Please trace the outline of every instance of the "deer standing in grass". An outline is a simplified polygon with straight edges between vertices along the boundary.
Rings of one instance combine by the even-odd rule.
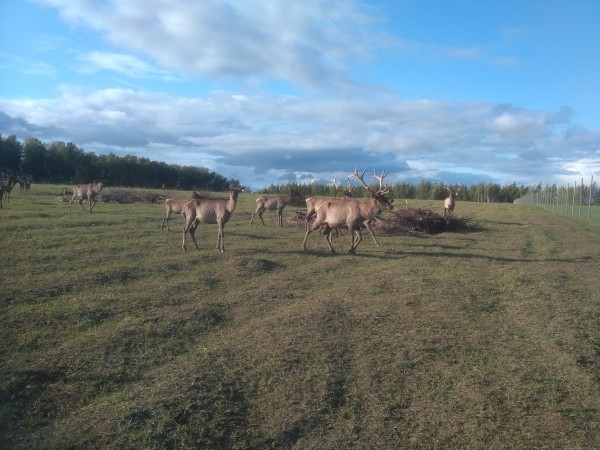
[[[389,186],[383,187],[383,179],[387,174],[383,171],[381,176],[374,175],[379,181],[380,186],[378,192],[374,191],[370,183],[368,186],[364,181],[364,172],[360,176],[356,168],[353,175],[371,194],[373,199],[363,201],[356,199],[349,199],[345,201],[330,201],[323,204],[317,211],[316,219],[306,232],[302,245],[302,249],[306,250],[306,245],[309,235],[314,231],[323,225],[327,225],[325,233],[325,238],[331,252],[335,252],[331,242],[333,229],[348,228],[351,239],[351,245],[349,252],[354,254],[362,238],[361,226],[364,224],[369,228],[367,224],[374,219],[383,211],[392,209],[392,200],[385,196],[391,191]]]
[[[195,232],[199,223],[214,224],[218,224],[218,232],[216,249],[224,254],[224,227],[235,210],[239,193],[243,192],[244,188],[234,188],[229,190],[230,194],[229,199],[209,199],[191,200],[185,203],[182,214],[185,221],[183,232],[182,249],[186,250],[185,242],[188,231],[198,251],[199,249],[195,236]]]
[[[14,186],[18,183],[18,179],[14,177],[10,174],[7,179],[3,181],[0,182],[0,208],[3,208],[2,203],[3,200],[6,194],[7,203],[10,192]]]
[[[281,227],[283,223],[282,215],[283,217],[283,210],[286,205],[290,203],[292,196],[292,188],[289,188],[288,194],[284,196],[262,196],[256,199],[256,209],[251,218],[250,225],[257,214],[258,214],[264,226],[263,214],[265,210],[277,210],[278,224]]]
[[[447,198],[445,199],[444,204],[444,216],[446,216],[452,214],[455,206],[455,199],[458,194],[457,190],[453,192],[449,187],[445,188],[448,190],[449,194]]]
[[[185,204],[191,200],[189,199],[180,200],[178,199],[166,199],[164,203],[165,209],[165,214],[163,217],[161,225],[161,230],[164,229],[166,223],[167,230],[170,231],[169,226],[168,220],[171,214],[182,214],[183,209]],[[194,189],[192,196],[194,197],[191,199],[202,199],[207,198],[200,194],[198,194]]]
[[[354,200],[353,193],[353,187],[349,181],[352,176],[348,176],[348,181],[349,187],[343,191],[343,197],[309,197],[305,199],[307,210],[305,218],[305,231],[309,229],[311,217],[316,214],[317,210],[325,203],[332,201],[339,201]],[[376,246],[380,246],[371,228],[371,220],[367,220],[364,224],[372,237]],[[337,180],[333,179],[334,185],[337,192],[338,185]],[[328,231],[327,224],[325,226],[326,233]],[[342,234],[337,228],[338,234]]]
[[[90,214],[95,205],[96,201],[97,194],[102,190],[103,186],[103,182],[94,182],[96,183],[85,184],[81,184],[74,187],[73,191],[73,195],[70,201],[69,209],[71,212],[71,208],[74,201],[78,199],[81,206],[85,211],[82,201],[86,199],[88,200],[89,210]]]
[[[339,197],[335,196],[331,197],[318,197],[314,196],[308,197],[305,200],[307,211],[305,217],[305,230],[307,230],[309,226],[312,216],[315,215],[320,206],[329,201],[342,201],[353,197],[352,191],[353,189],[349,182],[349,188],[343,190],[343,197]],[[332,179],[336,193],[339,185],[334,177],[334,179]]]

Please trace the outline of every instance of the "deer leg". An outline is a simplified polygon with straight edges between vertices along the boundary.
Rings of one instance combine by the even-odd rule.
[[[310,223],[310,219],[312,216],[314,212],[315,211],[307,211],[307,213],[305,217],[305,231],[308,230]]]
[[[326,230],[324,234],[325,239],[328,245],[331,252],[332,253],[336,253],[335,250],[332,245],[332,235],[333,229],[327,225],[326,226]]]
[[[302,245],[303,250],[306,250],[306,244],[309,236],[312,232],[321,227],[322,223],[319,223],[317,219],[306,231],[304,239]]]
[[[187,224],[188,223],[184,224],[182,240],[182,250],[185,251],[186,251],[186,247],[185,242],[186,238],[186,234],[188,230],[187,228]]]
[[[356,229],[352,227],[350,227],[351,241],[351,247],[348,253],[355,254],[355,251],[362,239],[362,234],[360,230],[360,227]]]
[[[192,226],[191,227],[189,232],[193,242],[194,242],[195,246],[195,249],[199,251],[199,247],[196,240],[195,235],[196,230],[198,226],[199,222],[195,221],[194,221]]]
[[[186,233],[190,231],[190,235],[192,235],[192,231],[191,230],[193,226],[194,225],[192,221],[185,221],[184,223],[182,241],[182,250],[184,251],[188,250],[186,248],[185,240],[186,242]]]
[[[368,220],[364,222],[367,229],[371,235],[374,241],[376,246],[379,246],[379,243],[376,238],[372,230],[371,226],[371,222],[372,221]]]
[[[217,246],[216,248],[222,253],[224,253],[224,227],[223,225],[219,225],[218,231]]]

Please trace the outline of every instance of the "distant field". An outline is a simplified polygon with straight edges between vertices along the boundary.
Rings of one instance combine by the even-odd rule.
[[[196,233],[201,251],[180,251],[182,217],[171,216],[171,232],[159,230],[164,206],[142,202],[127,204],[98,203],[92,214],[58,200],[63,186],[33,185],[29,195],[13,190],[11,201],[0,213],[0,255],[3,262],[0,295],[0,447],[22,449],[49,448],[117,448],[140,449],[204,448],[293,448],[298,449],[393,448],[597,448],[600,440],[600,233],[598,224],[556,215],[538,207],[457,202],[455,214],[469,216],[480,225],[478,232],[424,235],[379,236],[379,249],[366,233],[355,256],[347,254],[348,235],[335,239],[336,254],[329,253],[322,237],[312,234],[306,251],[301,251],[302,229],[288,223],[278,228],[274,212],[265,212],[266,225],[249,223],[257,194],[243,194],[225,232],[225,254],[216,252],[216,225],[200,225]],[[411,201],[408,205],[443,212],[442,202]]]

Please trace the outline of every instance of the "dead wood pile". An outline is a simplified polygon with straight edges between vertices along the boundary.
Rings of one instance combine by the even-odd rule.
[[[157,194],[150,192],[138,192],[126,189],[120,189],[112,189],[101,192],[98,196],[100,201],[112,203],[131,203],[138,202],[161,203],[165,200],[164,194]]]
[[[434,234],[451,231],[474,231],[477,227],[470,218],[459,216],[453,214],[446,217],[427,209],[411,208],[404,209],[395,209],[386,215],[391,217],[385,218],[379,218],[374,221],[372,227],[375,233],[380,234]],[[298,226],[304,227],[306,212],[297,210],[288,217],[288,223],[294,224]]]
[[[174,197],[166,193],[142,192],[126,189],[113,188],[108,190],[102,191],[98,196],[98,200],[100,201],[112,203],[132,203],[137,202],[160,203],[164,203],[166,199]],[[201,193],[196,192],[197,198],[212,198],[206,193],[199,194]]]

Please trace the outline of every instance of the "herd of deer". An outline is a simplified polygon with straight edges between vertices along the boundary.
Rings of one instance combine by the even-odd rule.
[[[344,191],[344,197],[310,197],[305,199],[307,210],[305,218],[305,235],[301,246],[305,250],[310,233],[320,229],[331,252],[335,252],[332,245],[333,231],[338,232],[342,229],[347,229],[351,237],[350,253],[354,253],[362,239],[363,225],[370,233],[377,246],[379,245],[370,225],[384,211],[392,210],[393,199],[387,197],[391,190],[391,185],[384,186],[383,181],[387,174],[384,170],[379,176],[375,171],[373,177],[380,183],[377,191],[373,188],[372,181],[368,184],[364,181],[365,170],[360,175],[357,168],[348,178],[349,188]],[[224,227],[235,210],[239,194],[245,188],[231,188],[229,199],[219,199],[205,198],[194,191],[192,199],[180,200],[168,198],[165,202],[165,213],[162,220],[161,229],[166,226],[169,231],[168,218],[174,213],[183,215],[184,220],[182,249],[186,251],[186,235],[189,233],[195,247],[199,249],[195,236],[195,231],[200,223],[219,225],[216,248],[224,253]],[[268,210],[277,211],[278,226],[283,226],[283,209],[291,202],[292,190],[286,196],[261,196],[256,201],[256,209],[252,215],[250,225],[257,214],[264,226],[263,213]],[[69,207],[77,200],[84,209],[83,200],[87,200],[89,213],[93,209],[97,197],[103,186],[102,181],[88,184],[80,184],[74,188]],[[371,199],[367,200],[354,198],[352,192],[353,188],[350,181],[354,177],[371,195]],[[449,192],[444,204],[444,215],[453,214],[457,192],[447,188]],[[5,181],[0,182],[0,208],[3,196],[19,181],[11,176]],[[337,183],[334,178],[334,184],[337,190]],[[313,215],[315,219],[311,222]]]
[[[354,173],[348,177],[349,182],[353,177],[372,195],[370,200],[355,199],[352,194],[352,184],[344,192],[344,197],[310,197],[305,199],[307,210],[305,218],[305,235],[301,246],[305,250],[309,235],[316,230],[321,230],[331,252],[335,252],[332,244],[333,232],[348,228],[351,239],[350,253],[354,253],[362,239],[362,227],[364,226],[370,233],[377,246],[379,245],[370,225],[384,211],[392,209],[393,199],[388,197],[392,186],[384,186],[383,181],[387,174],[384,170],[381,175],[374,173],[373,177],[379,181],[378,191],[374,189],[371,181],[368,185],[364,180],[365,170],[361,175],[356,168]],[[165,213],[162,220],[161,229],[166,226],[169,231],[168,219],[172,213],[182,214],[184,220],[182,249],[186,251],[186,236],[188,232],[197,250],[198,245],[194,236],[199,223],[218,224],[217,249],[224,253],[224,227],[235,210],[239,193],[243,192],[243,188],[230,189],[230,199],[213,199],[201,198],[194,191],[194,198],[190,200],[166,199],[165,204]],[[251,225],[257,214],[264,226],[263,214],[266,211],[276,211],[278,225],[283,226],[283,210],[293,197],[291,189],[287,195],[271,196],[260,196],[256,201],[256,209],[249,220]],[[445,215],[452,213],[456,193],[449,190],[450,194],[445,204]],[[337,181],[333,181],[337,190]],[[316,216],[312,224],[311,218]]]

